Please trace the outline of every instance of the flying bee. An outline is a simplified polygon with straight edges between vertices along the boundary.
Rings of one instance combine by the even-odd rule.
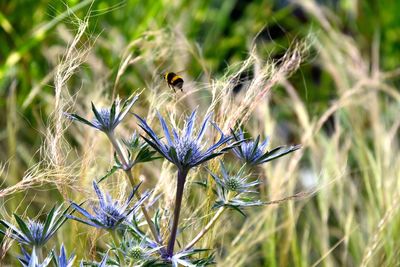
[[[183,93],[183,88],[182,90],[183,84],[184,82],[182,77],[177,74],[173,72],[166,72],[163,76],[169,87],[175,91],[173,92],[176,92],[176,88],[181,90]]]

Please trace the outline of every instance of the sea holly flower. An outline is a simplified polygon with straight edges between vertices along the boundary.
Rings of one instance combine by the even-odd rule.
[[[98,204],[92,206],[93,215],[79,205],[73,202],[71,203],[72,208],[82,215],[86,219],[82,219],[71,215],[67,215],[68,218],[75,220],[94,227],[109,230],[114,230],[133,212],[141,205],[148,195],[145,194],[133,207],[129,208],[129,206],[135,193],[140,185],[136,186],[128,198],[125,203],[121,203],[117,200],[118,201],[113,200],[109,194],[104,195],[99,188],[96,182],[94,180],[93,186],[98,198]]]
[[[23,246],[21,246],[22,255],[17,257],[17,258],[24,267],[29,265],[30,260],[31,258],[31,254],[30,254],[25,250]]]
[[[9,230],[8,236],[13,239],[17,241],[18,243],[28,245],[32,247],[37,246],[39,247],[45,244],[57,231],[64,223],[68,219],[64,216],[67,212],[68,208],[61,212],[62,205],[57,208],[53,207],[47,216],[44,222],[40,222],[35,220],[28,219],[27,223],[22,220],[18,215],[14,214],[15,219],[19,227],[17,227],[10,223],[4,220],[0,220],[0,224],[6,228],[6,231],[0,229],[0,233],[6,235],[7,230]]]
[[[233,151],[236,156],[243,161],[252,166],[262,164],[273,160],[295,151],[301,148],[301,145],[281,146],[277,147],[269,151],[266,148],[269,142],[269,137],[260,143],[260,135],[254,140],[247,140],[243,142],[238,146],[234,147],[232,151]],[[244,133],[240,130],[238,134],[232,133],[235,141],[244,140]]]
[[[206,116],[196,136],[194,134],[194,129],[197,111],[195,109],[186,120],[182,130],[171,128],[172,136],[165,121],[158,112],[159,120],[164,132],[166,143],[161,140],[151,128],[144,119],[136,115],[140,122],[139,126],[145,131],[149,138],[142,136],[147,143],[178,168],[177,186],[173,220],[170,238],[167,246],[167,250],[163,257],[170,260],[172,259],[178,226],[180,212],[185,182],[188,173],[191,168],[195,167],[224,153],[242,142],[242,140],[233,143],[221,149],[219,148],[228,143],[233,137],[225,135],[215,123],[211,123],[221,136],[217,142],[206,148],[206,143],[202,142],[211,114]]]
[[[245,216],[244,211],[243,213],[242,208],[254,206],[259,206],[264,204],[263,202],[250,195],[252,193],[259,193],[255,190],[251,189],[261,183],[257,180],[253,181],[249,181],[249,176],[245,175],[244,172],[245,166],[243,166],[237,173],[233,174],[228,173],[222,161],[220,161],[220,168],[221,176],[214,173],[209,170],[208,171],[216,183],[216,193],[218,197],[213,207],[213,208],[217,208],[224,207],[233,209],[239,212]]]
[[[229,175],[223,162],[220,160],[220,169],[221,177],[208,170],[211,176],[219,186],[229,191],[237,193],[256,193],[258,192],[250,189],[260,184],[258,180],[253,181],[249,181],[249,175],[244,175],[245,165],[241,166],[243,167],[234,175]]]
[[[119,248],[124,256],[125,261],[127,262],[130,267],[133,263],[136,266],[142,264],[146,266],[146,263],[157,261],[157,256],[159,251],[161,247],[153,242],[148,242],[147,238],[139,239],[135,238],[135,235],[132,239],[130,236],[124,235],[124,239],[121,243],[121,248]]]
[[[21,245],[21,248],[23,255],[18,257],[18,259],[23,267],[47,267],[49,264],[51,260],[51,255],[50,255],[44,259],[45,260],[41,263],[39,263],[39,261],[38,257],[36,253],[36,249],[35,246],[32,250],[32,252],[30,255]]]
[[[138,98],[138,95],[132,96],[127,99],[121,103],[121,100],[118,98],[112,103],[111,108],[103,108],[97,109],[92,102],[92,110],[95,116],[92,121],[87,120],[76,114],[66,113],[64,114],[72,120],[75,120],[92,127],[105,133],[108,134],[112,133],[114,130],[121,122],[127,114]]]
[[[65,250],[64,246],[62,243],[60,250],[60,252],[58,256],[57,255],[53,249],[52,254],[56,267],[72,267],[76,257],[73,253],[68,257]]]
[[[147,143],[173,164],[175,164],[180,171],[186,172],[190,169],[216,157],[224,153],[242,141],[240,140],[229,145],[222,149],[217,150],[223,145],[229,142],[233,137],[225,135],[215,123],[210,122],[221,135],[218,141],[207,148],[205,143],[202,141],[209,122],[211,115],[206,116],[196,136],[194,133],[194,126],[196,118],[196,110],[186,119],[184,127],[181,131],[172,128],[172,136],[165,121],[160,114],[158,114],[159,120],[164,132],[166,142],[162,141],[161,140],[143,118],[136,115],[140,122],[139,126],[145,131],[149,138],[142,136]]]

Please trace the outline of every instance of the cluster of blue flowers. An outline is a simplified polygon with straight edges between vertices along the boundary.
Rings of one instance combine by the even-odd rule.
[[[124,119],[138,98],[138,94],[122,102],[118,100],[114,101],[111,107],[98,109],[92,104],[94,119],[90,121],[75,114],[65,113],[68,118],[78,121],[105,133],[116,150],[116,164],[112,170],[113,172],[119,169],[125,171],[133,187],[129,197],[124,201],[113,199],[110,194],[101,192],[97,181],[93,181],[93,187],[98,199],[97,203],[89,203],[89,208],[85,208],[86,201],[79,204],[71,200],[67,208],[65,204],[51,209],[44,221],[29,219],[25,222],[20,216],[13,214],[17,225],[5,220],[0,220],[0,233],[15,240],[21,246],[22,254],[18,259],[23,266],[48,266],[51,261],[58,267],[71,267],[75,259],[74,253],[69,258],[62,244],[58,254],[54,248],[46,259],[39,253],[48,241],[69,218],[95,228],[108,231],[113,240],[100,263],[90,263],[99,266],[124,266],[138,263],[148,266],[156,265],[193,266],[200,262],[204,265],[213,264],[213,257],[199,258],[193,256],[205,251],[201,249],[184,249],[175,253],[174,251],[179,225],[179,217],[186,178],[191,169],[230,151],[242,162],[242,166],[238,172],[230,172],[222,161],[220,161],[220,174],[207,169],[214,181],[215,190],[217,197],[213,208],[231,208],[244,214],[243,209],[247,207],[263,205],[263,201],[249,196],[257,193],[256,187],[261,183],[246,173],[247,169],[270,161],[297,150],[300,146],[280,147],[267,151],[268,139],[261,142],[259,135],[255,140],[245,137],[241,130],[226,135],[211,119],[211,114],[206,115],[199,127],[195,127],[197,110],[195,110],[188,116],[182,129],[171,128],[158,112],[158,117],[163,133],[162,137],[141,117],[135,114],[144,133],[141,137],[144,141],[140,140],[135,132],[131,138],[122,140],[125,148],[120,148],[120,143],[116,140],[114,132],[116,128]],[[177,172],[177,189],[172,224],[168,241],[164,243],[160,231],[160,217],[156,214],[153,219],[149,219],[145,202],[151,192],[141,193],[139,189],[140,183],[135,185],[130,171],[136,164],[154,160],[161,157],[154,157],[155,152],[176,166]],[[204,137],[210,124],[220,135],[215,143],[208,144]],[[147,220],[147,224],[153,236],[149,235],[140,222],[144,216]],[[111,175],[107,174],[100,181]],[[136,195],[136,201],[132,200]]]

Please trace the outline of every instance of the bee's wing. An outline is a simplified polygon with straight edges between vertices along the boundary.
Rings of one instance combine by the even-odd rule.
[[[181,70],[174,73],[176,74],[180,74],[186,71],[186,69],[185,69],[183,70]]]

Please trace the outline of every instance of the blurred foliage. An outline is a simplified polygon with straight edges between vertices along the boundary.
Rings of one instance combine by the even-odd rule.
[[[100,36],[102,41],[95,45],[96,54],[109,69],[116,70],[120,61],[121,50],[131,41],[135,40],[146,32],[168,29],[172,31],[178,29],[192,43],[198,45],[205,64],[214,78],[223,72],[227,65],[245,59],[252,44],[258,42],[258,48],[268,57],[279,58],[294,40],[303,38],[312,30],[319,31],[319,26],[300,8],[289,4],[289,1],[260,0],[256,1],[218,1],[214,0],[200,1],[95,1],[31,1],[22,0],[18,1],[1,1],[0,6],[0,111],[5,112],[7,99],[12,81],[17,81],[16,100],[17,112],[25,121],[20,123],[19,127],[27,126],[27,120],[33,130],[41,120],[45,121],[46,106],[45,97],[52,93],[51,78],[46,81],[42,92],[36,95],[31,105],[22,107],[33,87],[38,85],[53,70],[58,58],[52,58],[54,47],[65,45],[66,40],[61,37],[57,28],[64,23],[69,30],[75,28],[66,7],[71,8],[78,17],[83,17],[92,4],[90,36]],[[334,25],[357,40],[359,47],[367,58],[371,55],[371,45],[375,38],[379,38],[381,59],[380,64],[383,70],[390,70],[398,66],[400,55],[400,23],[394,10],[400,10],[400,3],[396,1],[374,1],[320,0],[324,5],[340,18]],[[333,94],[330,77],[320,68],[317,60],[307,61],[292,79],[299,86],[300,94],[319,110],[323,110]],[[153,70],[134,69],[127,74],[132,76],[126,89],[144,87]],[[187,74],[198,80],[203,73],[203,68],[196,56],[192,55],[194,60],[188,59],[182,64]],[[5,116],[0,119],[1,130],[0,137],[2,150],[5,151]],[[24,131],[19,139],[26,140],[30,143],[35,143],[36,138],[32,131]],[[171,45],[174,45],[176,36],[171,35]],[[161,68],[174,68],[167,64]],[[176,54],[170,57],[179,57],[179,49]],[[310,52],[311,59],[316,55]]]

